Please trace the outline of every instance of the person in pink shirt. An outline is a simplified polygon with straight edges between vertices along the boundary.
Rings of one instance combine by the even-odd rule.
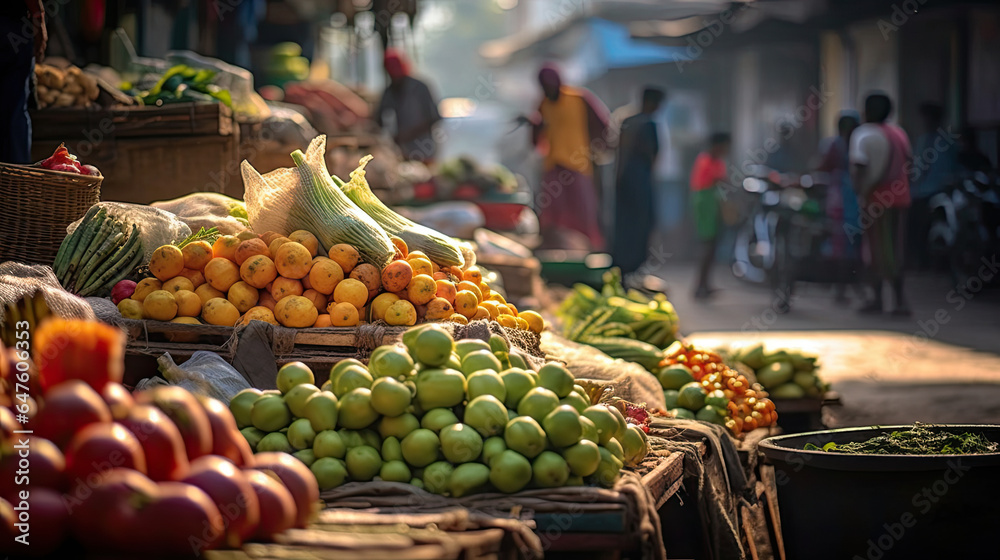
[[[888,282],[893,294],[893,315],[910,316],[910,309],[904,294],[904,267],[903,258],[905,245],[906,217],[911,201],[908,169],[912,169],[912,153],[906,133],[898,127],[887,122],[892,110],[892,102],[884,93],[873,93],[866,98],[864,113],[865,124],[861,125],[851,137],[849,154],[853,181],[859,199],[860,214],[858,224],[845,224],[845,231],[851,237],[863,231],[863,253],[869,269],[873,296],[859,311],[863,313],[881,313],[883,309],[883,284]]]

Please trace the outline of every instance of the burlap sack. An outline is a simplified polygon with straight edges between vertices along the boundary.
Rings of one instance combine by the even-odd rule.
[[[95,315],[85,300],[64,290],[50,267],[41,265],[29,265],[11,261],[0,263],[0,321],[6,317],[6,304],[13,304],[24,297],[31,297],[37,292],[41,292],[49,309],[53,315],[63,318],[95,319]]]

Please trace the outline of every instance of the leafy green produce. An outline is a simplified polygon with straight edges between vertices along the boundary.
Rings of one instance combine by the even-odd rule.
[[[830,442],[820,447],[808,442],[803,450],[823,451],[850,454],[893,455],[979,454],[997,452],[999,446],[982,435],[970,432],[954,433],[942,430],[931,430],[929,425],[915,423],[910,430],[892,432],[874,437],[865,441],[840,444]]]

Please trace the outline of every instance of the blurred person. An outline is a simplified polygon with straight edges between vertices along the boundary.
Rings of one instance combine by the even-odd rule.
[[[250,45],[256,42],[258,38],[258,23],[265,17],[267,8],[265,0],[241,0],[240,2],[220,4],[211,12],[217,19],[216,52],[219,59],[244,69],[251,69]],[[187,28],[186,24],[181,26]]]
[[[962,131],[959,140],[959,150],[956,158],[960,172],[968,173],[985,172],[990,172],[992,169],[992,165],[988,157],[978,149],[975,130],[971,128],[967,128]]]
[[[778,133],[776,140],[778,144],[778,148],[767,156],[766,166],[780,173],[800,173],[804,170],[803,159],[797,145],[791,140],[795,132],[795,128],[791,124],[783,120],[778,123],[776,128]]]
[[[892,291],[895,306],[891,313],[908,317],[911,312],[904,294],[904,252],[906,233],[906,215],[911,202],[909,179],[906,170],[912,166],[912,153],[906,133],[898,127],[887,122],[892,110],[892,101],[885,93],[872,93],[866,98],[864,106],[864,122],[851,136],[849,151],[853,183],[857,192],[861,211],[856,229],[863,231],[864,253],[869,270],[872,293],[871,299],[858,310],[862,313],[881,313],[883,309],[883,283],[888,282]]]
[[[953,181],[958,170],[957,147],[954,142],[949,142],[942,129],[944,110],[942,106],[934,103],[923,103],[919,108],[923,132],[914,141],[913,150],[916,158],[911,189],[911,205],[907,216],[908,230],[907,263],[923,269],[929,263],[926,248],[926,233],[930,224],[930,199],[935,195],[945,190]]]
[[[716,133],[711,136],[708,149],[700,153],[695,160],[690,177],[691,201],[697,235],[702,249],[694,295],[695,299],[706,299],[718,290],[711,286],[710,277],[711,269],[714,263],[721,226],[720,189],[727,179],[727,168],[725,159],[730,149],[730,136],[726,133]]]
[[[388,48],[384,55],[384,66],[391,82],[385,89],[375,114],[377,124],[387,129],[400,149],[404,159],[429,164],[434,161],[438,146],[433,134],[435,125],[442,120],[436,102],[427,85],[422,81],[410,75],[410,64],[405,54],[393,48]]]
[[[851,182],[849,156],[850,137],[861,121],[855,111],[842,111],[837,123],[838,135],[829,139],[817,170],[829,173],[830,180],[826,204],[827,214],[833,227],[831,241],[832,257],[840,261],[856,260],[860,254],[858,241],[847,234],[844,224],[857,224],[859,217],[859,209],[857,199]],[[846,285],[839,282],[836,286],[836,302],[846,302]]]
[[[544,66],[537,75],[544,95],[535,118],[529,119],[533,125],[533,143],[545,153],[541,189],[537,199],[540,213],[539,220],[543,238],[555,238],[559,229],[577,232],[587,238],[592,250],[604,250],[605,244],[600,225],[597,189],[594,183],[594,150],[606,144],[607,130],[607,110],[599,100],[585,90],[564,85],[558,72],[553,66]]]
[[[639,113],[624,120],[620,128],[616,178],[615,218],[612,256],[615,264],[625,274],[636,272],[646,259],[649,251],[649,238],[655,222],[654,187],[653,169],[659,150],[657,125],[653,117],[665,99],[664,90],[648,87],[642,91],[642,105]]]
[[[44,8],[41,0],[7,0],[0,5],[0,35],[3,39],[0,43],[0,162],[26,164],[31,162],[31,122],[28,109],[35,63],[43,61],[48,38],[47,34]],[[31,30],[31,35],[26,35],[26,30]]]

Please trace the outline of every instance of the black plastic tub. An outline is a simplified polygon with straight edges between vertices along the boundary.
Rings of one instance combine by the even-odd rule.
[[[908,425],[827,430],[767,438],[758,447],[775,471],[782,532],[788,560],[854,560],[1000,558],[1000,453],[969,455],[858,455],[802,450],[808,442],[820,447],[831,441],[839,444],[866,440],[890,431],[910,429]],[[929,429],[978,433],[995,442],[1000,442],[1000,425],[934,425]]]

